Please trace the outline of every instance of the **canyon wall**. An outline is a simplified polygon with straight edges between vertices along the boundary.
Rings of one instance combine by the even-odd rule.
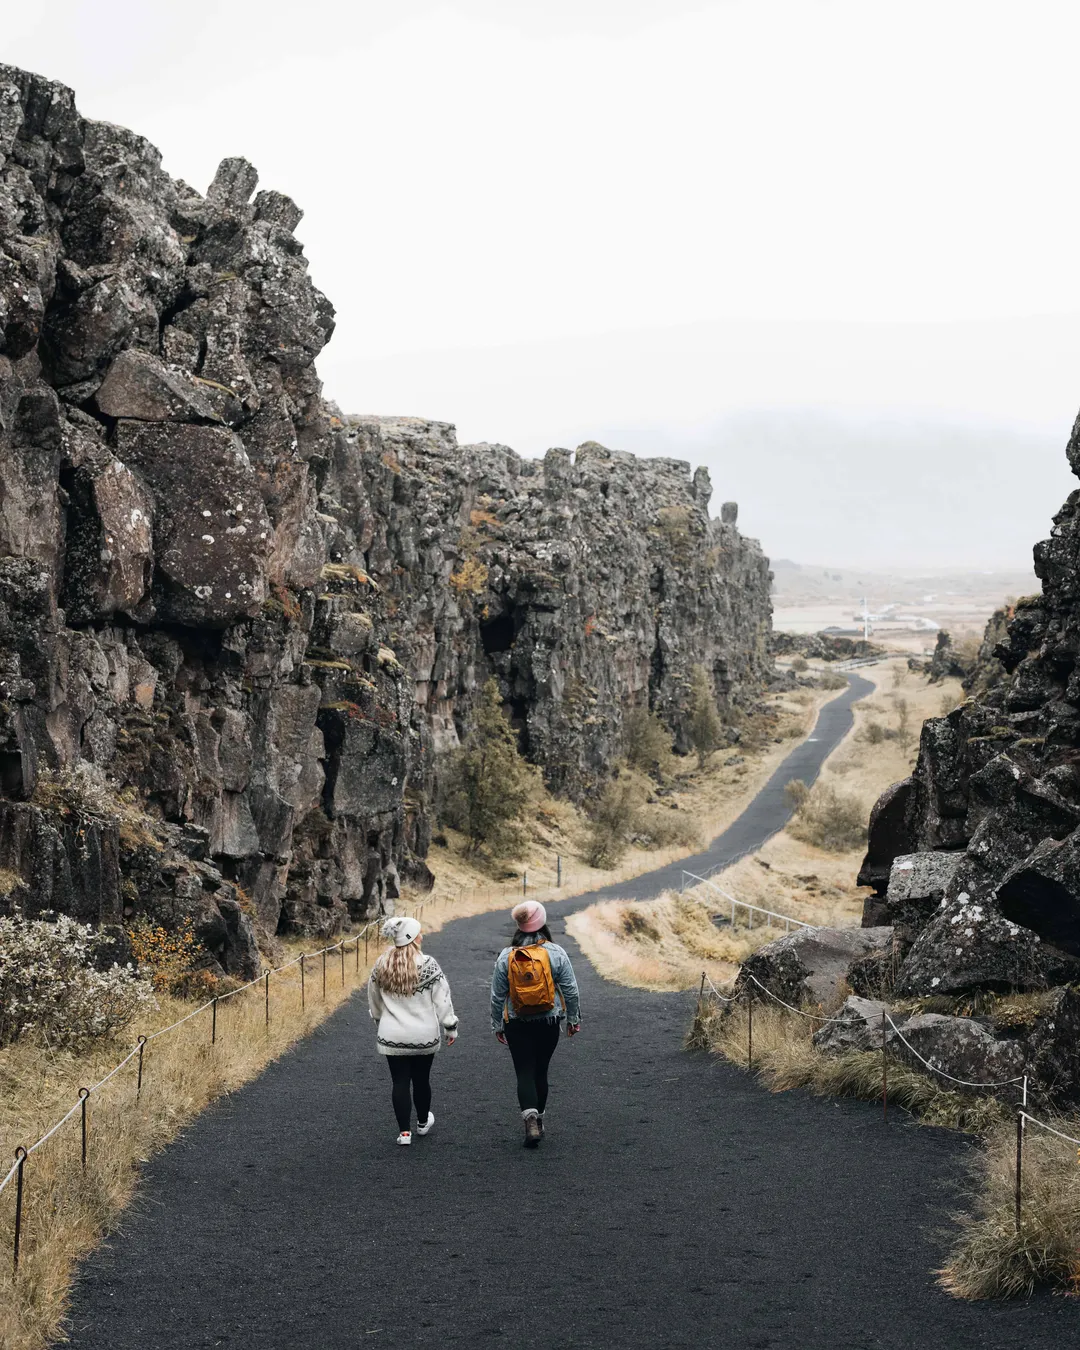
[[[1051,537],[1035,546],[1034,561],[1043,591],[992,617],[969,688],[973,693],[953,712],[924,724],[915,772],[882,796],[871,819],[868,853],[859,879],[877,892],[867,902],[866,922],[898,924],[898,991],[906,995],[967,994],[982,990],[1043,990],[1080,980],[1080,492],[1073,493],[1055,518]],[[1066,451],[1074,471],[1080,471],[1080,421]]]
[[[223,970],[246,975],[257,967],[257,936],[290,929],[326,935],[395,901],[403,877],[423,885],[437,755],[467,735],[472,701],[488,674],[497,675],[524,748],[556,790],[580,797],[605,776],[618,754],[622,713],[636,702],[656,707],[682,743],[685,694],[694,663],[711,670],[720,704],[735,707],[754,698],[769,670],[768,560],[735,529],[733,505],[710,521],[708,476],[672,460],[639,460],[590,444],[531,462],[500,446],[457,446],[452,427],[417,420],[348,417],[324,400],[314,361],[333,331],[333,307],[312,283],[295,230],[302,212],[283,194],[257,190],[256,171],[241,158],[223,161],[205,197],[163,172],[158,151],[134,133],[80,117],[69,89],[0,65],[0,870],[2,904],[65,911],[112,926],[143,913],[171,924],[188,915]]]

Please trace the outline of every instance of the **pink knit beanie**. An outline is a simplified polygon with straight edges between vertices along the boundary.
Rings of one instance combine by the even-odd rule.
[[[511,912],[511,916],[520,931],[527,933],[534,933],[546,924],[546,911],[543,905],[536,901],[526,900],[515,906]]]

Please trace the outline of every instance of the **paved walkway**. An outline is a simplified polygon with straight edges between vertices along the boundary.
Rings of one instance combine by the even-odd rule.
[[[486,1029],[490,964],[510,933],[506,915],[494,914],[454,921],[428,943],[451,977],[464,1034],[434,1065],[436,1129],[407,1150],[396,1147],[387,1074],[361,997],[355,998],[248,1087],[215,1105],[153,1162],[121,1232],[87,1262],[74,1295],[72,1344],[80,1350],[341,1349],[370,1345],[391,1350],[539,1346],[549,1350],[726,1346],[736,1350],[1058,1350],[1078,1339],[1080,1313],[1070,1301],[1049,1298],[1002,1306],[960,1304],[937,1291],[932,1277],[972,1144],[962,1136],[894,1121],[885,1126],[873,1106],[767,1093],[735,1067],[680,1049],[692,1005],[689,995],[648,995],[602,981],[567,937],[582,987],[584,1031],[555,1055],[548,1138],[535,1154],[522,1150],[509,1056]],[[592,899],[586,895],[551,907],[554,927]]]

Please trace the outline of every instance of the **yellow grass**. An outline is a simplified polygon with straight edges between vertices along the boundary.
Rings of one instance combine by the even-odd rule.
[[[654,900],[645,902],[614,900],[599,903],[567,918],[567,928],[603,977],[633,987],[651,990],[680,990],[698,987],[703,970],[716,985],[732,980],[741,962],[757,948],[782,933],[784,927],[719,929],[712,922],[710,908],[691,895],[667,893]]]
[[[882,791],[912,771],[922,722],[940,715],[945,704],[955,705],[963,695],[956,679],[929,686],[925,678],[908,671],[905,658],[859,669],[858,673],[875,685],[874,693],[854,705],[854,727],[825,763],[818,781],[858,800],[866,818]],[[863,899],[868,892],[854,885],[864,852],[862,845],[846,853],[832,853],[796,838],[788,829],[770,839],[754,856],[739,861],[717,878],[719,884],[742,900],[826,926],[857,926],[861,921]],[[899,699],[907,702],[910,740],[886,739],[873,744],[867,736],[871,723],[895,733],[900,727]]]
[[[1027,1296],[1039,1285],[1077,1292],[1080,1287],[1080,1165],[1077,1147],[1030,1125],[1026,1126],[1023,1154],[1021,1224],[1018,1233],[1015,1224],[1015,1125],[1011,1122],[991,1130],[982,1162],[974,1211],[957,1217],[962,1232],[940,1277],[944,1287],[956,1296],[971,1298]],[[1080,1137],[1080,1117],[1060,1118],[1045,1116],[1047,1123],[1074,1137]]]
[[[529,895],[540,900],[564,898],[627,880],[687,856],[695,849],[682,844],[662,849],[630,848],[618,866],[607,869],[589,867],[582,859],[587,823],[582,811],[541,791],[532,803],[526,824],[527,846],[522,855],[499,866],[499,877],[465,854],[464,840],[449,829],[441,832],[447,843],[433,845],[427,861],[435,875],[434,899],[453,902],[455,915],[473,914],[512,904],[522,893],[522,877],[525,873]],[[675,802],[683,815],[693,821],[705,843],[717,836],[736,818],[794,746],[810,734],[820,706],[836,696],[836,691],[802,690],[764,700],[778,717],[765,742],[752,747],[734,746],[712,754],[703,770],[690,757],[683,761],[672,795],[662,800]],[[562,887],[557,887],[556,855],[562,856]],[[744,763],[728,766],[726,759],[740,757]]]
[[[756,1000],[752,1011],[752,1070],[772,1092],[805,1088],[821,1096],[847,1096],[869,1101],[882,1101],[882,1057],[880,1051],[825,1055],[814,1049],[811,1038],[819,1023]],[[994,1098],[954,1092],[930,1076],[890,1059],[887,1075],[889,1105],[909,1112],[923,1123],[982,1133],[999,1126],[1005,1111]],[[688,1048],[709,1050],[742,1067],[748,1067],[750,1050],[749,1013],[744,1003],[727,1008],[708,996],[701,1000],[687,1040]]]
[[[144,1053],[142,1091],[137,1095],[137,1058],[88,1100],[88,1164],[82,1169],[79,1113],[25,1163],[22,1249],[17,1279],[12,1277],[11,1249],[16,1191],[14,1182],[0,1196],[0,1345],[6,1350],[38,1350],[61,1334],[72,1269],[113,1226],[137,1185],[139,1165],[170,1140],[210,1102],[255,1077],[268,1063],[320,1023],[364,982],[381,945],[359,940],[359,954],[349,948],[343,966],[338,952],[328,955],[325,999],[320,956],[306,961],[304,1009],[298,967],[271,976],[270,1022],[265,1021],[264,989],[261,985],[218,1003],[216,1044],[211,1045],[211,1011],[204,1010],[177,1029],[147,1043]],[[52,1051],[24,1041],[0,1050],[0,1156],[5,1174],[18,1145],[30,1145],[77,1100],[79,1087],[94,1084],[128,1053],[139,1032],[148,1035],[186,1015],[199,1005],[162,997],[159,1011],[123,1041],[97,1044],[79,1051]],[[301,946],[293,943],[286,960],[299,953]]]

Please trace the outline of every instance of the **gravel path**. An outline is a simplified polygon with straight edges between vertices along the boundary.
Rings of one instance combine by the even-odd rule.
[[[486,1030],[490,964],[510,933],[505,915],[455,920],[428,944],[450,974],[463,1035],[434,1065],[436,1128],[409,1149],[396,1148],[388,1079],[362,999],[356,997],[252,1084],[214,1106],[151,1164],[121,1231],[85,1264],[74,1295],[72,1344],[80,1350],[194,1350],[218,1346],[270,1350],[538,1346],[547,1350],[731,1346],[735,1350],[1056,1349],[1076,1341],[1080,1318],[1071,1302],[1051,1298],[1001,1306],[960,1304],[937,1291],[932,1277],[972,1143],[953,1133],[882,1120],[874,1107],[792,1093],[773,1097],[732,1066],[680,1049],[692,1004],[688,995],[650,995],[604,982],[565,935],[582,985],[584,1031],[554,1058],[548,1138],[535,1154],[522,1149],[509,1055]],[[566,914],[595,899],[587,895],[549,908],[558,937]]]

